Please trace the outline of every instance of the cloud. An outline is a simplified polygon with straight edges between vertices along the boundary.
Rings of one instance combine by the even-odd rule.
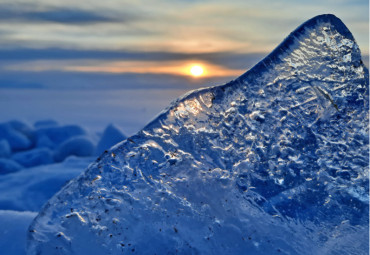
[[[64,89],[100,89],[104,90],[109,89],[159,89],[163,90],[174,89],[186,91],[203,87],[223,84],[237,77],[212,77],[201,79],[194,79],[190,77],[166,74],[146,74],[126,73],[122,74],[108,73],[93,73],[79,72],[57,71],[30,72],[26,71],[0,71],[0,89],[7,88],[17,89],[18,88],[25,88]]]
[[[81,9],[65,8],[56,8],[41,10],[35,10],[31,8],[14,8],[17,6],[9,5],[0,5],[0,21],[21,22],[48,22],[68,24],[86,24],[108,22],[122,22],[129,21],[133,19],[133,15],[125,15],[125,17],[117,17],[110,12],[110,15],[98,13],[94,11],[85,10]]]
[[[0,55],[3,63],[11,61],[13,63],[17,61],[57,60],[95,60],[134,61],[156,61],[160,62],[169,61],[183,61],[187,60],[192,61],[202,61],[232,69],[247,69],[258,63],[268,53],[247,53],[225,52],[203,53],[184,53],[159,51],[139,52],[120,50],[85,50],[73,49],[51,48],[40,49],[22,48],[18,48],[16,49],[0,49]]]

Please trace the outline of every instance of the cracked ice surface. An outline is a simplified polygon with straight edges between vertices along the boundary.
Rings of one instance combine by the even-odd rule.
[[[293,254],[366,254],[368,250],[369,199],[368,168],[369,143],[368,134],[368,71],[362,63],[359,49],[351,34],[342,22],[333,15],[322,15],[309,20],[294,31],[268,56],[248,72],[226,85],[194,91],[175,101],[140,132],[110,149],[99,158],[80,176],[69,183],[47,203],[29,229],[29,254]]]

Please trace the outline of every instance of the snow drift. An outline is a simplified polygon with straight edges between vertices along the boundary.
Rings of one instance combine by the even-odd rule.
[[[265,254],[365,254],[368,250],[368,147],[368,71],[362,63],[359,49],[352,35],[341,21],[333,15],[322,15],[309,20],[294,31],[267,57],[239,78],[225,85],[193,91],[175,101],[141,131],[103,154],[81,175],[69,183],[46,204],[29,228],[28,254]],[[28,146],[25,142],[19,145]]]
[[[87,157],[101,154],[103,151],[108,149],[115,144],[127,138],[120,129],[112,124],[108,125],[101,136],[99,137],[86,131],[78,125],[67,125],[61,126],[56,122],[52,120],[43,120],[35,123],[33,128],[26,124],[20,121],[11,121],[0,124],[0,175],[19,171],[25,168],[30,168],[42,165],[47,165],[61,162],[72,156],[83,157]]]

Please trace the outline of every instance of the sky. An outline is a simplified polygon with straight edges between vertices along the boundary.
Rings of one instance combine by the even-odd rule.
[[[72,0],[57,1],[53,0],[0,0],[0,98],[2,89],[93,89],[140,90],[144,93],[148,90],[177,90],[179,93],[168,93],[172,96],[177,96],[185,91],[206,86],[222,84],[241,75],[269,53],[297,27],[308,19],[320,14],[331,13],[342,19],[353,34],[359,45],[367,63],[369,52],[369,0],[283,0],[267,1],[235,0],[231,1],[221,0],[146,0],[107,0],[103,1],[93,0],[78,1]],[[196,64],[203,67],[203,74],[198,77],[191,76],[190,68]]]

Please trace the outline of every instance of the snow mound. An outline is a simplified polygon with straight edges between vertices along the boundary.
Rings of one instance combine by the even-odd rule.
[[[116,126],[112,124],[109,124],[104,131],[102,136],[97,146],[97,154],[99,155],[103,153],[103,152],[111,147],[116,144],[128,138],[124,135],[122,130]]]
[[[84,136],[76,136],[67,140],[60,145],[57,149],[54,157],[56,162],[58,162],[62,161],[69,156],[75,156],[84,157],[91,156],[94,154],[95,150],[95,146],[93,142],[88,137]]]
[[[0,158],[0,175],[2,174],[6,174],[18,171],[22,169],[22,166],[18,163],[13,160],[4,158]]]
[[[13,126],[12,123],[3,123],[1,124],[0,125],[0,139],[2,140],[6,140],[9,144],[12,150],[14,151],[28,149],[32,146],[32,142],[27,135],[21,132],[20,128],[18,129],[14,128],[14,124]]]
[[[89,133],[79,126],[75,125],[69,125],[59,126],[57,122],[50,120],[37,121],[32,127],[20,121],[13,120],[5,123],[0,123],[0,174],[6,174],[26,168],[34,167],[39,165],[52,164],[56,162],[60,162],[71,156],[88,157],[96,154],[96,145],[99,138],[96,134]],[[114,125],[110,125],[106,129],[99,143],[100,148],[108,148],[120,141],[126,138],[120,129]]]
[[[83,169],[87,167],[94,158],[86,158],[70,157],[63,162],[54,164],[33,167],[20,171],[4,175],[0,175],[0,210],[38,211],[39,211],[46,202],[69,181],[79,175]],[[3,159],[0,159],[0,170],[2,163]]]
[[[69,183],[46,204],[29,228],[28,254],[175,254],[246,254],[309,254],[364,254],[368,252],[369,227],[368,168],[369,142],[368,135],[369,75],[361,60],[360,51],[352,35],[341,21],[333,15],[322,15],[309,20],[294,31],[268,56],[244,75],[225,85],[191,92],[175,101],[141,131],[105,153],[81,175]]]
[[[21,165],[25,167],[31,167],[41,165],[50,164],[54,162],[51,149],[46,148],[37,148],[30,150],[13,154],[12,159]]]
[[[29,138],[31,141],[34,135],[33,133],[33,129],[27,124],[21,121],[17,120],[13,120],[8,122],[8,124],[15,130],[23,134]]]
[[[49,139],[54,145],[56,147],[58,146],[69,139],[76,136],[87,135],[87,133],[84,129],[79,126],[75,125],[67,125],[65,126],[55,126],[40,128],[36,130],[37,137],[45,137]]]

